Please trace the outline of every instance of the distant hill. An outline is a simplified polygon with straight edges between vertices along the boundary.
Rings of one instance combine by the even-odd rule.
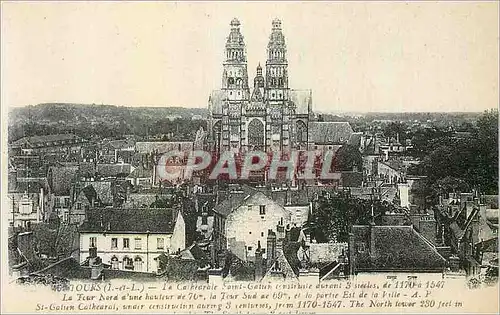
[[[205,124],[205,120],[192,120],[193,115],[205,119],[208,111],[204,108],[158,107],[128,107],[109,105],[54,103],[45,103],[36,105],[11,109],[8,116],[9,128],[9,141],[13,141],[25,136],[71,132],[87,138],[93,135],[104,137],[116,137],[120,135],[131,134],[140,135],[163,134],[171,132],[183,132],[183,128],[197,128],[186,133],[186,137],[197,130],[199,126]]]
[[[206,108],[161,107],[129,107],[110,105],[80,104],[60,103],[43,103],[37,105],[10,109],[9,116],[9,124],[22,123],[30,119],[42,122],[77,121],[85,120],[90,121],[94,121],[105,120],[112,117],[115,120],[128,119],[132,117],[140,119],[161,119],[176,116],[189,119],[194,115],[206,116],[208,112]]]

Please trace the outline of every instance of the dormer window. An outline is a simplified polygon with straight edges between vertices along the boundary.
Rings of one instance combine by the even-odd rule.
[[[259,208],[259,214],[261,215],[265,215],[265,205],[260,205]]]

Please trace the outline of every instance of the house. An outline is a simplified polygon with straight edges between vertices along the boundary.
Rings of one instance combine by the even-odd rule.
[[[231,192],[228,198],[214,208],[214,245],[217,252],[224,249],[229,249],[239,258],[244,261],[250,260],[254,260],[257,247],[259,242],[264,244],[266,239],[268,230],[274,230],[277,224],[284,226],[291,223],[291,214],[284,207],[261,192],[246,186],[242,189]],[[265,252],[263,257],[266,257]]]
[[[156,273],[159,269],[159,259],[154,259],[165,253],[177,252],[185,248],[185,228],[184,219],[181,212],[171,208],[139,209],[124,209],[115,208],[111,209],[90,209],[87,213],[85,222],[80,227],[80,257],[82,264],[90,257],[100,257],[103,263],[111,265],[111,269],[116,269],[141,272],[149,272]]]
[[[54,212],[62,219],[68,216],[71,207],[72,201],[72,186],[77,179],[77,176],[79,168],[78,166],[55,166],[49,168],[47,179],[53,196],[54,202]]]
[[[378,226],[373,225],[353,225],[349,241],[349,252],[350,274],[355,275],[361,274],[384,273],[416,273],[432,275],[441,277],[447,265],[447,261],[435,248],[428,240],[421,235],[411,226]]]
[[[348,122],[334,122],[312,121],[314,122],[309,122],[308,135],[309,150],[334,150],[338,149],[342,145],[348,143],[353,133],[353,130]]]
[[[308,189],[300,189],[284,188],[272,187],[271,189],[265,188],[255,188],[285,208],[290,214],[290,225],[294,225],[299,227],[303,226],[308,219],[308,217],[311,207],[310,195]]]
[[[193,150],[193,142],[187,141],[159,141],[157,142],[136,142],[135,147],[136,152],[145,154],[156,153],[160,154],[172,151],[176,151],[189,152]]]
[[[88,141],[73,134],[52,134],[54,135],[49,135],[26,137],[20,139],[10,144],[10,148],[15,155],[45,154],[50,153],[80,154],[82,146]]]
[[[196,193],[194,196],[195,200],[195,204],[197,216],[196,229],[197,232],[202,235],[205,240],[209,240],[213,238],[212,237],[214,226],[214,217],[213,208],[215,207],[217,198],[216,194],[206,193]]]
[[[88,209],[95,207],[98,202],[97,195],[96,191],[92,185],[88,185],[81,190],[78,194],[75,201],[71,207],[67,217],[63,217],[63,222],[82,224],[85,219],[85,214]]]
[[[21,227],[29,230],[33,224],[43,222],[44,218],[46,199],[44,188],[38,183],[28,183],[26,188],[19,192],[11,192],[7,194],[8,198],[9,212],[10,213],[8,217],[9,225],[16,227]]]
[[[11,224],[17,227],[30,228],[31,224],[42,222],[49,217],[53,208],[50,188],[46,178],[19,178],[17,172],[13,169],[9,169],[8,177],[7,194],[8,199],[7,203],[10,213],[7,218]]]
[[[69,215],[69,219],[63,220],[65,222],[81,224],[85,219],[86,211],[91,208],[100,207],[106,207],[113,206],[115,197],[112,190],[116,190],[116,183],[112,181],[81,181],[77,183],[75,191],[76,196],[70,208]]]
[[[121,162],[126,163],[130,163],[130,161],[135,149],[135,139],[121,139],[119,140],[110,140],[106,142],[101,146],[99,159],[101,163],[117,163]]]
[[[384,183],[393,184],[404,182],[406,173],[402,164],[397,160],[390,160],[386,161],[378,161],[377,168],[377,173],[379,177],[381,177]]]
[[[134,169],[127,177],[127,178],[133,186],[145,187],[146,188],[151,188],[153,184],[153,168],[148,168],[143,165],[140,165],[140,166]]]
[[[115,164],[97,164],[96,169],[96,178],[107,179],[126,178],[134,169],[131,164],[121,163],[117,163]]]

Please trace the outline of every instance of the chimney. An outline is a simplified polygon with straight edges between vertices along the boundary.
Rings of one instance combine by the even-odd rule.
[[[409,185],[406,183],[401,183],[399,184],[398,185],[398,189],[400,201],[400,206],[403,207],[409,207],[410,203],[409,202]]]
[[[45,214],[45,198],[44,191],[43,187],[40,188],[39,201],[39,206],[37,209],[37,223],[39,223],[42,218],[43,221],[43,217]]]
[[[283,225],[283,218],[281,218],[278,225],[277,224],[276,243],[276,257],[281,253],[283,252],[283,245],[285,237],[285,228]]]
[[[270,229],[268,230],[267,245],[266,257],[267,261],[267,267],[269,268],[276,257],[276,234]]]
[[[260,241],[258,241],[258,245],[256,250],[255,253],[255,281],[259,281],[262,279],[263,275],[263,261],[262,256],[263,258],[263,252],[262,250]]]
[[[434,245],[436,245],[437,241],[436,242],[437,230],[437,225],[435,220],[432,216],[428,215],[426,216],[422,216],[420,219],[418,228],[421,235]]]

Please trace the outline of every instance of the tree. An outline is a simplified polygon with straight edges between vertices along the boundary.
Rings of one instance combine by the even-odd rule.
[[[391,122],[391,123],[387,125],[384,129],[384,136],[387,138],[395,138],[395,139],[399,137],[400,141],[403,141],[405,138],[406,140],[407,126],[400,122]]]
[[[477,121],[475,129],[471,130],[471,136],[454,136],[450,133],[437,130],[424,130],[421,134],[416,134],[414,138],[419,139],[414,145],[418,153],[423,156],[422,163],[411,170],[413,174],[426,176],[426,185],[431,188],[431,195],[433,202],[437,201],[436,196],[454,191],[469,191],[474,188],[485,194],[498,194],[498,110],[491,110],[484,113]]]
[[[382,213],[395,211],[396,206],[387,202],[364,200],[356,198],[352,198],[346,195],[337,195],[329,197],[320,197],[317,203],[317,206],[312,216],[310,216],[307,224],[311,231],[311,233],[319,243],[331,241],[342,242],[348,242],[350,229],[352,225],[368,225],[372,219],[372,208],[376,222]]]
[[[346,144],[339,148],[335,155],[333,160],[334,166],[334,171],[351,171],[354,169],[359,169],[362,165],[362,156],[359,150],[356,146],[350,144]]]

